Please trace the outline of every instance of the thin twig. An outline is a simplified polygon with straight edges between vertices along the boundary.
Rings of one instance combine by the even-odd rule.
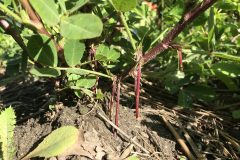
[[[234,139],[230,138],[230,136],[221,131],[219,131],[220,134],[227,140],[228,140],[237,151],[240,151],[240,144],[237,143]]]
[[[176,139],[178,143],[179,143],[189,159],[191,160],[195,160],[196,159],[193,154],[192,154],[190,150],[184,141],[177,132],[174,128],[168,121],[166,116],[162,115],[162,118],[164,122],[169,129]]]
[[[38,30],[38,32],[46,35],[50,37],[50,35],[48,31],[47,31],[43,25],[43,24],[40,19],[36,14],[29,3],[29,1],[27,0],[20,0],[20,2],[23,7],[27,13],[32,22],[36,27]]]
[[[175,118],[178,123],[179,127],[180,127],[184,134],[184,136],[188,142],[196,156],[197,156],[198,159],[202,159],[203,157],[203,156],[199,151],[196,145],[191,137],[185,129],[185,127],[184,129],[179,119],[177,118]]]
[[[132,36],[132,34],[129,28],[123,13],[121,11],[120,13],[120,17],[122,22],[124,26],[128,36],[133,49],[134,49],[134,52],[136,50],[136,46],[134,40]]]
[[[122,80],[118,79],[117,84],[117,93],[116,102],[116,106],[115,121],[115,125],[118,126],[118,119],[120,107],[120,95],[121,85],[121,81]]]

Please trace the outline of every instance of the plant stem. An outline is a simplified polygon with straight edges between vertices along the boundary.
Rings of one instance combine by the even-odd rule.
[[[112,89],[111,98],[109,104],[109,119],[112,120],[112,116],[113,104],[116,90],[116,80],[118,79],[114,78],[112,84]]]
[[[0,3],[0,10],[5,13],[9,16],[11,17],[15,20],[20,23],[24,23],[23,22],[21,18],[22,17],[20,17],[9,9],[4,5]]]
[[[118,121],[119,116],[120,104],[120,93],[121,87],[120,89],[121,85],[121,80],[120,79],[116,80],[118,81],[117,84],[117,90],[116,105],[116,109],[115,120],[115,124],[118,128],[119,124],[119,119]]]
[[[79,68],[71,68],[57,67],[50,67],[54,69],[61,70],[70,71],[71,73],[80,74],[78,73],[83,72],[81,74],[87,73],[90,74],[101,76],[107,78],[112,79],[114,78],[110,76],[102,73],[90,70]]]
[[[218,0],[204,0],[204,1],[186,13],[183,17],[175,26],[166,36],[161,42],[151,49],[143,56],[144,62],[145,65],[147,63],[156,57],[158,55],[167,49],[168,49],[173,40],[185,29],[187,25],[188,25],[202,13],[212,6]]]
[[[135,99],[137,101],[135,102],[136,108],[136,118],[138,119],[140,115],[139,108],[139,102],[140,92],[140,88],[141,74],[141,65],[140,63],[137,67],[137,75],[135,83],[136,83]]]
[[[134,49],[134,52],[136,50],[136,46],[133,39],[132,35],[127,23],[125,18],[122,12],[120,12],[120,17],[123,24],[126,30],[128,36],[133,49]]]
[[[146,52],[140,61],[144,61],[142,64],[142,66],[150,61],[160,54],[164,51],[168,49],[173,41],[187,26],[188,25],[202,13],[212,6],[213,4],[217,2],[217,0],[204,0],[204,1],[195,7],[191,10],[186,13],[183,17],[175,26],[165,37],[165,38],[154,47],[150,49],[150,50]],[[127,77],[129,75],[133,72],[136,66],[139,62],[137,62],[130,64],[130,67],[121,74],[120,77],[123,79]]]

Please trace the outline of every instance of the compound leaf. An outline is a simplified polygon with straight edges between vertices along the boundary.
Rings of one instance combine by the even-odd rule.
[[[58,62],[57,53],[56,48],[54,44],[50,38],[44,35],[35,35],[31,36],[28,42],[27,47],[29,51],[29,56],[33,58],[36,61],[43,65],[56,67]]]

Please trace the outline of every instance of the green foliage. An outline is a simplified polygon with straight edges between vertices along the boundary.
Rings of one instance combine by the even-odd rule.
[[[65,59],[67,63],[70,67],[73,67],[80,63],[80,61],[82,58],[83,54],[85,50],[85,44],[77,40],[68,40],[65,42],[64,49],[64,53]]]
[[[157,3],[157,10],[149,5],[146,1],[132,0],[60,0],[56,1],[38,0],[30,0],[31,5],[40,17],[46,30],[51,36],[36,34],[36,28],[29,27],[30,21],[29,17],[20,4],[14,5],[14,1],[4,0],[4,5],[8,7],[14,14],[8,14],[9,18],[14,18],[18,23],[11,23],[17,30],[21,32],[28,49],[30,58],[37,64],[37,67],[31,65],[30,73],[36,76],[45,77],[56,77],[68,80],[63,86],[74,90],[75,94],[80,98],[84,94],[91,96],[95,95],[91,90],[97,83],[98,76],[112,80],[113,76],[118,75],[126,68],[136,60],[135,54],[138,47],[142,46],[144,54],[145,53],[163,39],[176,23],[182,19],[184,13],[193,8],[201,0],[191,1],[163,1],[155,0],[154,3]],[[213,103],[218,97],[216,90],[221,89],[238,90],[240,71],[239,64],[240,60],[239,55],[240,41],[239,32],[239,7],[238,0],[226,0],[218,2],[208,10],[192,22],[173,42],[181,47],[183,52],[183,71],[180,70],[179,59],[176,50],[172,48],[155,58],[155,60],[143,67],[143,74],[147,79],[159,81],[169,93],[179,95],[178,100],[180,106],[190,107],[193,101],[203,101],[209,103]],[[16,70],[15,74],[19,72],[21,59],[18,55],[18,61],[13,65],[9,65],[8,70],[12,72]],[[12,48],[4,47],[10,56]],[[22,21],[15,17],[21,15]],[[154,70],[150,66],[157,66]],[[19,53],[19,49],[13,51]],[[6,45],[2,40],[0,43]],[[9,60],[7,64],[11,64]]]
[[[58,60],[56,48],[52,40],[48,37],[44,35],[34,35],[30,37],[27,45],[29,52],[29,56],[31,57],[37,62],[45,66],[49,66],[56,67],[58,63]]]
[[[82,39],[88,39],[98,37],[101,35],[103,28],[102,22],[101,21],[97,16],[90,14],[79,14],[72,16],[68,17],[64,17],[61,19],[60,30],[61,35],[66,38],[71,39],[81,40]],[[95,22],[93,23],[88,23],[90,22]]]
[[[116,49],[110,48],[102,44],[100,45],[99,45],[96,51],[96,59],[100,61],[115,61],[120,57],[120,53],[115,50]]]
[[[31,69],[30,72],[32,74],[36,76],[43,77],[51,77],[55,78],[61,75],[61,72],[59,70],[52,68],[41,68],[35,67]]]
[[[58,14],[57,8],[55,3],[54,0],[30,0],[30,2],[31,4],[40,16],[41,18],[47,25],[52,26],[57,25],[60,20],[60,18]]]
[[[112,0],[112,3],[114,7],[117,11],[126,12],[131,10],[137,6],[137,0],[127,0],[129,1],[123,0]]]
[[[14,159],[15,154],[14,141],[14,130],[16,122],[16,117],[13,109],[12,108],[11,106],[0,113],[0,125],[1,123],[0,132],[0,140],[1,148],[3,155],[0,154],[0,159],[3,158],[3,160],[10,160]]]
[[[79,134],[78,129],[72,126],[65,126],[55,130],[46,137],[44,138],[43,142],[40,143],[37,148],[36,148],[21,160],[26,160],[31,158],[34,157],[41,157],[48,158],[60,155],[64,153],[65,151],[71,147],[77,142]]]
[[[78,87],[85,88],[89,88],[93,87],[96,83],[96,77],[94,76],[86,76],[88,77],[79,78],[76,83],[77,88]]]

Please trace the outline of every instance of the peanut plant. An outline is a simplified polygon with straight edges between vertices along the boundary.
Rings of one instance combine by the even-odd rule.
[[[112,95],[109,106],[111,112],[116,98],[116,114],[115,121],[118,125],[118,115],[121,85],[127,77],[132,76],[135,82],[136,108],[136,117],[139,118],[139,103],[141,78],[160,81],[168,92],[172,94],[178,94],[178,102],[180,106],[190,107],[193,101],[211,102],[215,100],[217,96],[216,89],[223,86],[228,89],[234,91],[238,90],[239,83],[238,78],[240,74],[239,69],[239,30],[238,26],[239,14],[239,5],[237,0],[202,0],[195,0],[193,4],[188,1],[160,1],[156,0],[150,2],[139,0],[39,0],[0,0],[0,25],[4,33],[9,34],[22,49],[20,70],[23,74],[27,71],[36,76],[50,78],[61,79],[60,82],[67,81],[59,85],[63,89],[71,89],[77,97],[81,98],[84,94],[93,97],[97,92],[95,88],[100,80],[106,79],[112,82]],[[151,70],[149,64],[158,65],[158,70]],[[214,84],[215,78],[219,81],[220,85]]]

